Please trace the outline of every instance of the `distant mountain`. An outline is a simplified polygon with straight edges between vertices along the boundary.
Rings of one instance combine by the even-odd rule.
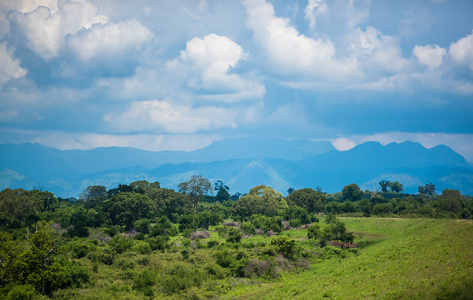
[[[356,183],[363,189],[377,190],[380,180],[400,181],[408,193],[416,193],[419,185],[432,182],[436,185],[438,193],[446,187],[458,189],[465,194],[473,194],[473,169],[462,156],[443,145],[427,149],[420,144],[411,142],[393,143],[383,146],[376,142],[369,142],[359,145],[348,151],[338,151],[328,142],[315,142],[307,140],[255,139],[229,139],[212,143],[207,147],[194,151],[165,151],[155,152],[129,148],[112,147],[89,150],[76,150],[62,151],[37,144],[0,145],[0,188],[25,188],[42,187],[62,197],[76,196],[90,185],[103,185],[110,189],[121,183],[127,183],[138,180],[159,181],[163,187],[176,188],[177,184],[188,179],[194,174],[200,174],[213,181],[222,180],[231,188],[231,193],[240,192],[244,193],[256,185],[265,184],[285,193],[289,187],[297,188],[320,186],[326,192],[338,192],[347,184]]]

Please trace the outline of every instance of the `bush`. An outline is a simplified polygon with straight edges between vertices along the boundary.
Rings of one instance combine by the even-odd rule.
[[[258,277],[270,275],[272,272],[272,265],[269,261],[255,260],[251,260],[249,261],[248,261],[244,268],[244,276],[248,278]]]
[[[146,242],[141,242],[139,243],[133,247],[133,250],[141,254],[148,254],[152,252],[152,250],[150,246],[151,245]]]
[[[236,260],[227,250],[223,250],[221,251],[215,252],[214,256],[216,260],[217,264],[225,268],[228,268],[235,264]]]
[[[226,236],[228,232],[228,227],[220,225],[221,226],[217,226],[215,229],[218,235],[222,238]]]
[[[217,241],[210,241],[207,243],[207,247],[210,248],[211,248],[218,245],[220,243]]]
[[[165,250],[169,248],[169,246],[168,242],[169,238],[168,237],[160,236],[156,236],[158,237],[148,238],[144,241],[147,243],[148,243],[152,251],[153,250]]]
[[[29,285],[17,285],[19,286],[14,286],[7,294],[5,299],[10,300],[29,300],[34,298],[36,294],[36,292],[33,286]]]
[[[301,251],[301,247],[294,242],[296,241],[283,236],[280,237],[275,238],[271,241],[271,245],[275,246],[278,250],[278,252],[288,259],[294,259],[298,257]]]
[[[152,291],[151,287],[155,285],[157,281],[157,276],[152,271],[148,270],[144,270],[136,275],[133,280],[133,290],[136,290],[144,292],[149,294],[150,290]]]
[[[109,245],[113,250],[114,251],[119,254],[125,252],[133,247],[133,240],[125,237],[123,236],[115,236],[109,243]]]
[[[230,243],[238,243],[240,242],[242,237],[242,233],[238,230],[234,229],[235,228],[230,227],[229,231],[229,235],[226,241]]]
[[[191,267],[181,263],[177,263],[170,268],[168,275],[164,278],[163,282],[163,289],[166,293],[170,294],[182,291],[188,289],[192,287],[200,287],[203,279],[203,276],[199,268]]]
[[[245,234],[255,234],[255,229],[256,229],[254,225],[249,222],[245,222],[240,225],[241,231],[242,229]]]
[[[297,219],[291,219],[289,222],[289,223],[293,228],[297,228],[301,226],[301,220]]]
[[[146,219],[143,219],[136,221],[134,224],[135,229],[140,233],[147,234],[149,233],[150,221],[151,220]]]
[[[80,266],[64,259],[60,264],[64,266],[60,276],[58,284],[59,284],[61,288],[74,287],[81,287],[90,282],[91,278],[90,272],[88,268]]]

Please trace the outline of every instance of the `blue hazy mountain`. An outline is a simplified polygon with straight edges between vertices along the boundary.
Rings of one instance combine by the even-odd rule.
[[[222,180],[231,188],[231,193],[239,192],[244,193],[254,186],[265,184],[285,193],[289,187],[298,188],[320,186],[326,192],[338,192],[347,184],[356,183],[363,189],[377,190],[380,180],[400,181],[408,193],[417,193],[417,186],[432,182],[439,192],[446,187],[458,189],[467,194],[473,194],[473,169],[463,157],[448,147],[442,145],[427,149],[420,144],[411,142],[393,143],[384,146],[376,142],[369,142],[359,145],[348,151],[338,151],[328,142],[315,142],[307,140],[255,139],[240,138],[219,141],[199,150],[187,152],[181,151],[165,151],[155,152],[129,148],[112,147],[89,150],[71,150],[63,151],[36,144],[0,145],[0,188],[25,188],[42,187],[62,197],[75,197],[90,185],[103,185],[110,189],[121,183],[128,183],[138,180],[159,181],[163,187],[176,188],[179,183],[189,179],[192,174],[200,174],[213,181]]]

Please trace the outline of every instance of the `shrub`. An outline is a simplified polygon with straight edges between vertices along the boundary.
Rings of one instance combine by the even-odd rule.
[[[252,260],[248,261],[244,268],[244,276],[248,278],[265,276],[270,274],[272,270],[272,266],[270,262],[269,261],[255,260]]]
[[[289,222],[289,223],[293,228],[297,228],[301,226],[301,220],[297,219],[291,219]]]
[[[229,230],[229,235],[226,241],[230,243],[238,243],[240,242],[242,237],[242,233],[238,230],[235,229],[231,227]]]
[[[109,243],[109,245],[113,250],[114,251],[120,254],[121,253],[125,252],[133,247],[133,240],[122,236],[115,236]]]
[[[136,290],[148,293],[151,289],[151,287],[155,285],[157,281],[156,278],[156,274],[149,270],[144,270],[136,275],[133,280],[133,290]]]
[[[152,252],[152,250],[150,246],[151,245],[146,242],[141,242],[139,243],[133,247],[134,251],[135,251],[141,254],[148,254]]]
[[[216,260],[217,264],[225,268],[228,268],[233,265],[236,261],[236,259],[232,256],[231,256],[227,250],[223,250],[221,251],[215,252],[214,256]]]
[[[256,230],[255,226],[249,222],[245,222],[241,224],[240,229],[247,234],[255,234],[255,230]]]
[[[158,237],[148,238],[145,240],[149,245],[152,251],[153,250],[165,250],[169,248],[168,239],[167,237],[161,236],[156,236]]]
[[[284,236],[279,237],[275,238],[271,241],[271,245],[275,246],[278,250],[278,252],[288,259],[294,259],[299,256],[301,250],[300,246],[295,243],[295,240],[290,239]]]
[[[20,285],[13,287],[7,294],[5,299],[10,300],[29,300],[34,298],[36,294],[36,292],[33,286],[29,285]]]
[[[136,221],[134,224],[135,229],[140,233],[147,234],[149,233],[150,221],[151,220],[146,219],[143,219]]]
[[[207,247],[210,248],[211,248],[219,244],[219,242],[217,241],[210,241],[207,243]]]
[[[185,290],[192,287],[200,287],[203,279],[203,275],[199,269],[194,267],[190,267],[186,265],[181,263],[177,263],[170,268],[168,275],[164,277],[163,284],[163,289],[166,293],[170,294]]]
[[[222,238],[226,236],[228,232],[228,228],[225,226],[219,225],[221,226],[217,226],[215,229],[219,236],[220,237]]]

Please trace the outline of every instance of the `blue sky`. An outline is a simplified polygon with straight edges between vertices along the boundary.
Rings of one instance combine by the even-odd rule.
[[[444,143],[473,162],[473,9],[472,0],[432,1],[331,1],[325,0],[291,1],[248,0],[238,1],[184,0],[180,1],[56,0],[0,0],[0,143],[36,142],[61,149],[88,149],[107,146],[127,146],[150,150],[193,150],[228,137],[270,137],[328,140],[342,151],[369,140],[385,143],[412,140],[429,147]]]

